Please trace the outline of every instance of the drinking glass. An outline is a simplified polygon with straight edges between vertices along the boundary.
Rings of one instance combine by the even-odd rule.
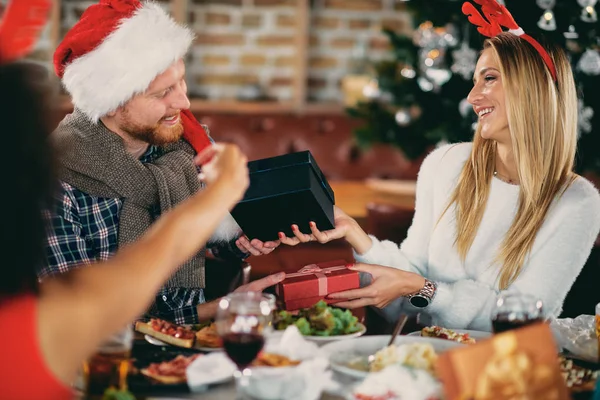
[[[492,326],[494,333],[499,333],[510,330],[515,329],[544,320],[542,301],[534,296],[527,294],[516,292],[509,292],[499,296],[492,312]]]
[[[85,387],[86,398],[93,398],[97,396],[101,397],[106,389],[112,386],[120,390],[127,390],[127,376],[130,363],[130,358],[133,339],[133,327],[129,323],[125,328],[115,333],[100,345],[95,353],[87,360],[83,363],[83,372]]]
[[[243,292],[241,293],[232,293],[220,300],[215,321],[217,331],[223,342],[223,346],[227,355],[237,366],[237,370],[235,374],[237,391],[237,399],[244,399],[244,394],[248,385],[251,371],[248,367],[255,359],[264,346],[265,336],[270,329],[272,310],[271,300],[259,292]]]

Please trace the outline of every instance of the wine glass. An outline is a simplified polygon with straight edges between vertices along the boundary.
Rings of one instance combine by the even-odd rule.
[[[249,367],[263,347],[265,340],[265,335],[270,328],[272,309],[269,299],[259,292],[242,292],[230,294],[219,301],[215,324],[217,331],[223,342],[223,346],[228,357],[238,366],[235,374],[237,390],[237,399],[244,399],[245,390],[248,385],[251,372]]]
[[[492,326],[494,333],[499,333],[518,328],[538,322],[544,321],[542,301],[533,295],[516,292],[508,292],[498,297],[492,313]]]

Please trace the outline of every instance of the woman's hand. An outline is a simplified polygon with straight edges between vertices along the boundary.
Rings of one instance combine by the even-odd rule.
[[[372,280],[370,285],[359,289],[355,289],[329,294],[326,299],[339,299],[345,300],[334,305],[338,307],[349,308],[354,308],[366,306],[374,306],[379,308],[383,308],[398,298],[409,294],[416,293],[424,287],[425,283],[425,279],[420,275],[399,269],[383,266],[360,263],[356,263],[348,269],[367,273],[371,275]]]
[[[214,144],[197,155],[195,159],[195,163],[202,166],[202,171],[198,178],[209,186],[218,184],[224,186],[227,192],[235,198],[234,201],[240,200],[245,192],[249,184],[249,179],[247,165],[247,158],[240,150],[238,146],[231,144]]]
[[[335,239],[345,238],[349,233],[357,229],[362,230],[356,221],[345,213],[338,207],[334,205],[334,229],[321,232],[312,221],[309,224],[311,230],[310,234],[301,233],[297,225],[292,225],[292,230],[295,236],[288,238],[283,232],[279,232],[279,236],[282,243],[287,245],[294,246],[300,243],[304,243],[316,240],[321,243],[326,243]]]

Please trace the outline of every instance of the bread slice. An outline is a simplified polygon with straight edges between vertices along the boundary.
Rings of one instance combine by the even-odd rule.
[[[195,338],[187,339],[177,338],[167,334],[154,330],[148,323],[137,321],[135,325],[135,330],[139,332],[143,333],[160,340],[168,344],[180,347],[187,348],[192,348],[194,345]]]

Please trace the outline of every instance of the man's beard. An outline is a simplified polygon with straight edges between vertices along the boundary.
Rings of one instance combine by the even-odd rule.
[[[143,141],[152,145],[161,146],[178,141],[181,137],[183,133],[183,127],[180,120],[176,125],[169,127],[164,126],[159,122],[154,125],[145,125],[133,122],[127,113],[120,128],[122,130],[135,139]]]

